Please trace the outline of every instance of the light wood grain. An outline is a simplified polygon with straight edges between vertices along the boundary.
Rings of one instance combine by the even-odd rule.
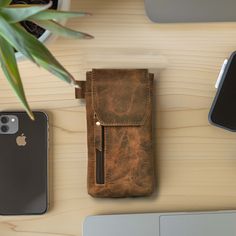
[[[121,0],[117,1],[103,0],[72,0],[72,9],[92,12],[93,16],[89,18],[69,21],[67,25],[95,35],[95,39],[87,41],[76,41],[59,38],[48,46],[61,62],[74,74],[77,79],[85,79],[85,72],[93,67],[116,68],[148,68],[156,74],[155,119],[155,150],[158,190],[154,197],[139,199],[101,200],[93,199],[87,195],[86,186],[87,151],[86,134],[86,123],[85,108],[83,104],[75,100],[73,89],[44,71],[26,61],[20,63],[26,91],[32,108],[46,110],[50,115],[51,137],[51,153],[50,157],[51,169],[51,199],[49,212],[42,216],[0,217],[0,236],[82,236],[82,222],[86,216],[94,214],[202,210],[236,209],[236,135],[210,126],[207,119],[209,108],[215,93],[214,84],[224,58],[228,56],[236,47],[236,24],[232,23],[223,24],[178,24],[160,25],[151,23],[145,15],[143,0]],[[0,106],[1,110],[10,109],[20,109],[20,106],[2,74],[0,74]]]

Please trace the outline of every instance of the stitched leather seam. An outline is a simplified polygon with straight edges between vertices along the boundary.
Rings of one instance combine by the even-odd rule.
[[[97,166],[96,159],[96,142],[95,144],[96,135],[95,128],[96,130],[95,123],[95,119],[97,118],[95,113],[94,109],[92,109],[93,113],[93,150],[94,154],[93,157],[94,167],[93,165],[94,171],[94,185],[98,187],[104,186],[104,184],[99,184],[97,183],[96,174],[96,164]],[[91,95],[92,100],[91,103],[92,108],[94,108],[93,92]],[[91,77],[91,73],[89,73],[90,79]],[[91,86],[93,82],[93,81],[92,79],[91,82]]]
[[[96,158],[95,141],[95,127],[93,122],[93,127],[92,126],[93,132],[93,147],[92,152],[93,150],[92,157],[93,158],[88,157],[90,164],[92,161],[93,165],[92,163],[93,169],[93,184],[96,185]],[[91,105],[93,108],[93,101],[92,96],[93,98],[92,94],[88,93],[86,88],[86,95],[91,95]],[[88,80],[90,77],[91,79],[91,73],[87,73]],[[89,175],[90,177],[90,172],[88,172],[88,177],[89,178],[90,178]],[[94,114],[93,116],[93,121],[95,120]],[[86,96],[86,99],[90,98],[88,97],[90,96]],[[88,170],[91,171],[89,167],[88,165]],[[93,109],[92,112],[94,113]],[[87,100],[86,102],[88,102]],[[89,130],[88,131],[89,133]],[[90,181],[89,182],[91,181],[88,179]]]
[[[95,124],[94,126],[95,118],[94,111],[92,108],[93,116],[93,160],[94,166],[93,164],[94,174],[94,185],[96,185],[96,152],[95,137]],[[91,93],[91,105],[93,109],[93,96]],[[89,73],[87,74],[90,79],[91,79],[91,73]]]

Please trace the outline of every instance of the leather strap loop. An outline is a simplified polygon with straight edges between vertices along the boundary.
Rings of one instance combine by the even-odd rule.
[[[80,87],[80,88],[77,89],[76,87],[75,91],[75,95],[76,99],[85,99],[86,84],[86,81],[77,81]]]

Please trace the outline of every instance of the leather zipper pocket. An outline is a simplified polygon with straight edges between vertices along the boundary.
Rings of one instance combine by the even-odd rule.
[[[99,124],[101,123],[97,122],[96,123],[96,144],[96,183],[99,184],[104,184],[105,182],[105,167],[104,150],[104,127]]]

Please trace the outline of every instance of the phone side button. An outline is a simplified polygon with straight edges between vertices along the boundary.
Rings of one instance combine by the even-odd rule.
[[[224,72],[227,64],[228,63],[228,59],[225,59],[223,63],[219,74],[215,85],[215,88],[218,89],[218,87],[222,78]]]

